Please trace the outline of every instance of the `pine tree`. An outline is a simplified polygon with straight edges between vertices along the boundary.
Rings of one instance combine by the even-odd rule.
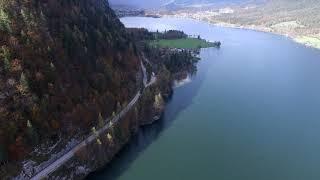
[[[38,143],[39,139],[37,132],[33,127],[33,126],[30,120],[28,120],[27,123],[27,131],[29,138],[33,144]]]
[[[0,51],[0,57],[3,58],[4,62],[4,64],[5,70],[9,71],[11,68],[10,56],[10,52],[8,48],[6,46],[2,46],[1,50]]]
[[[111,134],[109,132],[107,135],[107,139],[110,141],[112,141],[113,138]]]
[[[98,137],[97,140],[96,140],[98,145],[102,145],[102,143],[100,139]]]
[[[22,71],[20,78],[20,84],[21,86],[23,91],[28,91],[29,89],[29,87],[27,79]]]
[[[0,7],[0,30],[3,31],[11,32],[11,30],[10,23],[11,23],[8,15],[3,8],[4,7]]]
[[[157,108],[161,107],[163,105],[164,101],[161,94],[159,92],[159,94],[155,96],[155,101],[154,106]]]
[[[91,130],[93,134],[97,135],[97,132],[95,127],[94,126]]]
[[[50,66],[50,68],[53,70],[55,70],[55,67],[53,63],[51,61]]]
[[[100,112],[99,114],[98,119],[98,127],[101,128],[104,126],[104,121],[102,116]]]
[[[28,128],[32,128],[32,125],[29,119],[27,122],[27,126]]]

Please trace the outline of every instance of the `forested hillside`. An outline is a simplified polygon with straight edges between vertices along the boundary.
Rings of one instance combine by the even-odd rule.
[[[0,0],[0,161],[2,165],[23,159],[33,147],[45,141],[54,141],[89,132],[91,127],[96,124],[100,114],[104,118],[109,116],[127,102],[137,92],[139,83],[137,76],[140,64],[134,44],[128,40],[125,29],[108,5],[107,1],[101,0]]]

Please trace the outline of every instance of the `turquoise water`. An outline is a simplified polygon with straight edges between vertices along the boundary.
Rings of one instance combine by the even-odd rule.
[[[143,27],[153,30],[177,29],[182,30],[189,34],[198,35],[211,41],[220,40],[223,47],[219,50],[212,48],[202,50],[197,74],[192,78],[192,82],[176,89],[172,99],[167,106],[164,117],[161,121],[151,126],[143,128],[127,147],[117,156],[113,162],[102,170],[91,175],[89,179],[151,180],[176,179],[187,180],[206,179],[229,180],[320,180],[320,51],[302,46],[284,37],[255,31],[216,27],[203,22],[181,19],[123,18],[122,22],[128,27]]]

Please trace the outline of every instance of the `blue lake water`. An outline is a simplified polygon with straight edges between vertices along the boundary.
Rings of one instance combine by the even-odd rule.
[[[172,99],[168,104],[163,119],[152,126],[142,128],[140,132],[122,152],[107,166],[103,170],[91,175],[89,179],[151,180],[162,180],[166,179],[181,180],[211,179],[224,180],[320,180],[320,51],[315,49],[307,48],[284,37],[271,34],[247,30],[218,27],[202,22],[184,19],[164,18],[157,19],[138,17],[122,18],[123,23],[128,27],[142,27],[152,30],[162,31],[172,29],[182,30],[188,34],[195,35],[200,34],[202,38],[212,41],[218,40],[222,42],[222,48],[218,50],[213,48],[202,49],[200,56],[201,60],[198,65],[198,71],[190,83],[176,89]]]

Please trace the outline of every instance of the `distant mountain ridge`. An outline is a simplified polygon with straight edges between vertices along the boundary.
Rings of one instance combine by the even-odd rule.
[[[158,8],[169,10],[174,10],[182,8],[195,7],[219,6],[239,5],[251,3],[259,3],[267,1],[268,0],[134,0],[130,1],[124,0],[111,0],[110,2],[111,6],[127,6],[136,8],[151,9],[160,9]]]
[[[169,8],[175,7],[177,8],[194,7],[209,6],[220,5],[218,6],[225,5],[244,4],[251,3],[259,3],[264,1],[266,0],[172,0],[163,5]]]

